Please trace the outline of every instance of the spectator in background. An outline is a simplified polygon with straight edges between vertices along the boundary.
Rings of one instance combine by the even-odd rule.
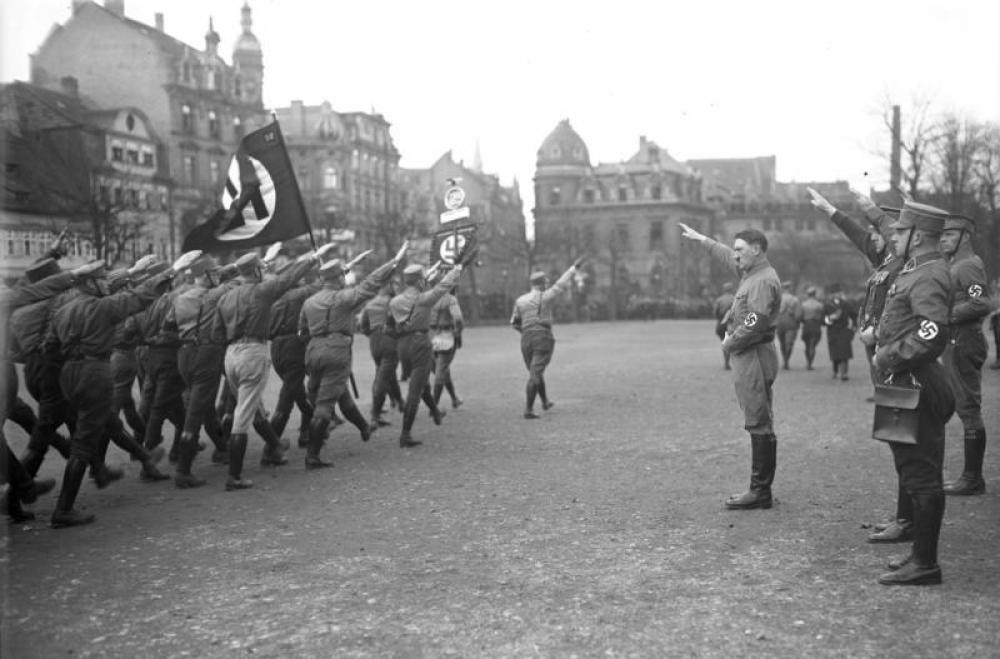
[[[833,379],[839,378],[844,381],[848,380],[848,365],[853,356],[852,343],[856,327],[856,319],[855,314],[849,303],[843,295],[842,286],[838,283],[833,283],[828,288],[829,295],[824,308],[824,323],[827,327],[827,337],[829,353],[833,368]]]

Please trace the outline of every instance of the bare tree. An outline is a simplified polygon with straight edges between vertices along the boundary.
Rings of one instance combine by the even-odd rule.
[[[973,214],[977,200],[976,195],[977,182],[976,177],[977,164],[984,148],[984,126],[963,116],[952,113],[943,116],[937,123],[937,138],[931,145],[932,167],[929,178],[934,191],[949,209]]]
[[[932,111],[932,104],[929,98],[921,96],[914,96],[909,107],[903,109],[900,144],[903,160],[901,167],[902,184],[911,197],[917,198],[921,186],[925,181],[930,153],[938,137],[937,121]],[[891,138],[893,130],[893,102],[887,95],[883,101],[882,120]],[[886,152],[879,152],[881,156],[886,156]]]

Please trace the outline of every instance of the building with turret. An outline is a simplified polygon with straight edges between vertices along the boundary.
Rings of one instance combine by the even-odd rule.
[[[55,27],[31,58],[31,77],[34,84],[56,90],[83,89],[92,103],[106,107],[131,106],[142,110],[154,132],[162,139],[167,173],[175,184],[168,205],[174,247],[178,246],[184,234],[217,204],[230,158],[244,134],[268,122],[262,103],[263,67],[262,49],[252,30],[251,8],[245,3],[241,11],[241,32],[235,44],[231,65],[219,53],[220,36],[210,18],[203,48],[194,47],[166,34],[164,14],[156,14],[153,26],[125,16],[125,0],[106,0],[103,6],[87,1],[75,0],[71,19]]]
[[[665,149],[642,135],[636,153],[621,162],[592,164],[586,143],[565,118],[544,140],[537,152],[535,179],[535,264],[556,273],[564,269],[579,255],[589,255],[587,276],[577,283],[575,302],[604,308],[612,318],[621,316],[630,297],[683,298],[700,295],[707,273],[707,260],[692,256],[681,242],[679,221],[711,233],[714,213],[702,198],[702,179],[692,167],[673,158]]]

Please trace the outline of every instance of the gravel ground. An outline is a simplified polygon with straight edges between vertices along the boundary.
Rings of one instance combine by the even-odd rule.
[[[93,526],[55,531],[47,527],[55,496],[33,504],[39,521],[8,527],[3,546],[2,657],[575,657],[734,657],[996,657],[1000,639],[1000,459],[993,443],[986,457],[987,495],[949,501],[941,540],[942,587],[888,589],[875,583],[888,557],[909,547],[865,544],[866,527],[894,510],[895,477],[887,447],[871,439],[868,373],[856,357],[850,382],[831,381],[824,347],[816,371],[806,372],[799,343],[791,371],[781,371],[775,387],[778,447],[777,506],[768,511],[726,512],[723,499],[747,487],[750,445],[708,321],[562,325],[547,387],[557,406],[536,422],[521,419],[524,374],[515,333],[505,328],[470,328],[453,369],[465,405],[449,413],[440,429],[421,411],[414,433],[425,445],[407,452],[397,447],[398,415],[366,445],[346,426],[334,431],[324,453],[336,468],[305,473],[300,449],[291,450],[291,464],[277,469],[256,466],[261,444],[254,435],[245,473],[258,483],[252,491],[225,493],[225,468],[209,465],[203,453],[194,468],[210,485],[193,491],[138,481],[138,467],[114,448],[109,461],[125,464],[128,478],[101,492],[86,482],[78,502],[99,517]],[[986,427],[1000,438],[1000,371],[984,371]],[[948,425],[946,479],[961,470],[961,426],[956,418]],[[355,358],[358,381],[367,389],[373,372],[362,337]],[[41,475],[60,477],[63,462],[53,453]],[[23,447],[25,436],[7,424],[15,452]]]

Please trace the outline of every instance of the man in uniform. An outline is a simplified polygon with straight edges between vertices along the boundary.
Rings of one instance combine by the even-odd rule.
[[[817,299],[817,289],[813,286],[809,286],[806,290],[806,299],[802,301],[801,307],[802,315],[802,336],[807,364],[807,370],[814,370],[813,364],[816,353],[816,348],[822,337],[822,329],[824,322],[824,304]]]
[[[789,362],[793,349],[802,315],[800,299],[791,292],[791,281],[784,281],[782,285],[782,291],[777,324],[777,334],[779,341],[784,371],[789,369]]]
[[[426,290],[425,272],[422,266],[410,265],[403,272],[404,291],[390,300],[389,309],[397,337],[397,346],[404,373],[409,373],[408,388],[403,411],[403,423],[399,441],[400,448],[418,447],[422,442],[412,439],[411,430],[422,398],[429,409],[436,425],[440,425],[445,412],[437,408],[428,382],[433,357],[431,343],[428,335],[431,307],[455,285],[461,275],[463,264],[458,262],[431,290]],[[468,248],[461,261],[467,262],[474,257],[475,249]]]
[[[991,305],[984,264],[972,247],[975,225],[971,219],[960,215],[951,215],[946,221],[940,243],[942,252],[949,261],[952,287],[951,340],[944,353],[943,360],[956,400],[956,410],[964,429],[964,469],[958,479],[944,486],[944,493],[950,495],[982,495],[986,489],[982,472],[986,441],[986,434],[981,408],[981,389],[982,369],[988,355],[988,347],[982,327],[984,318],[990,313]]]
[[[308,340],[305,359],[309,382],[309,397],[314,407],[305,462],[306,469],[329,467],[333,464],[323,460],[319,454],[325,441],[334,406],[338,404],[344,417],[359,429],[363,441],[368,441],[370,434],[369,424],[354,402],[348,387],[348,379],[352,370],[354,328],[355,316],[364,303],[373,298],[387,281],[405,254],[407,247],[405,243],[393,259],[376,269],[356,287],[345,287],[345,266],[339,259],[334,259],[320,267],[323,288],[304,301],[299,317],[299,333]]]
[[[370,429],[373,433],[378,427],[389,425],[383,418],[383,405],[387,396],[401,412],[404,406],[396,372],[399,361],[395,331],[387,321],[389,316],[389,303],[394,294],[392,282],[387,282],[380,290],[377,295],[366,304],[361,315],[360,329],[369,339],[370,353],[375,364],[375,374],[372,387],[372,399],[370,423]]]
[[[95,262],[80,284],[82,294],[56,311],[44,343],[45,354],[61,354],[65,359],[60,378],[60,382],[76,422],[72,440],[71,456],[67,463],[56,508],[50,520],[54,528],[86,524],[94,521],[94,515],[77,512],[73,507],[88,465],[100,468],[95,462],[100,441],[113,425],[122,423],[111,414],[111,380],[109,360],[114,338],[115,326],[129,316],[152,304],[157,299],[159,287],[178,270],[184,270],[200,252],[189,252],[179,258],[172,268],[134,288],[106,296],[103,261]]]
[[[185,386],[185,414],[178,449],[178,457],[174,482],[176,487],[184,489],[202,486],[206,483],[192,474],[191,467],[199,449],[199,434],[203,425],[214,446],[212,461],[218,463],[228,463],[228,445],[215,414],[214,407],[223,366],[225,346],[211,342],[210,337],[217,301],[224,293],[237,284],[234,280],[235,265],[220,269],[211,257],[204,255],[191,265],[189,272],[194,278],[193,285],[176,297],[166,319],[167,326],[176,329],[181,345],[178,354],[178,369]]]
[[[941,583],[941,571],[937,561],[937,546],[945,505],[942,483],[945,424],[954,411],[954,396],[948,384],[946,373],[937,360],[947,346],[951,288],[948,268],[938,248],[947,213],[937,208],[907,201],[898,220],[890,225],[894,232],[892,239],[895,252],[904,265],[889,291],[878,329],[876,352],[873,361],[880,381],[890,377],[901,382],[913,378],[920,386],[916,444],[890,442],[897,472],[906,494],[910,496],[913,515],[913,548],[909,556],[889,561],[889,571],[878,579],[882,585],[919,585]]]
[[[522,357],[529,374],[525,389],[526,402],[523,419],[540,419],[533,409],[536,396],[541,399],[543,410],[549,410],[554,404],[547,395],[544,373],[552,358],[556,341],[552,332],[554,302],[569,286],[572,279],[583,262],[583,257],[579,257],[549,288],[547,275],[542,271],[533,272],[529,278],[531,290],[516,299],[510,323],[521,335],[521,349]]]
[[[267,445],[260,460],[263,465],[279,465],[287,463],[284,453],[288,445],[275,435],[264,414],[262,398],[271,368],[270,356],[266,343],[271,308],[280,296],[297,284],[318,261],[321,253],[307,253],[273,279],[263,280],[262,262],[256,253],[249,253],[236,261],[241,284],[224,293],[217,303],[212,338],[213,343],[227,344],[224,363],[227,384],[236,400],[229,446],[229,477],[226,483],[226,491],[247,489],[253,486],[252,480],[241,478],[249,428],[253,425]]]
[[[454,289],[440,298],[431,309],[430,324],[432,346],[434,359],[433,363],[435,376],[433,389],[434,403],[439,404],[443,390],[447,389],[453,408],[458,408],[462,403],[456,392],[450,368],[457,351],[462,345],[462,335],[465,321]]]
[[[733,283],[728,281],[723,283],[722,289],[722,293],[715,301],[713,305],[713,311],[716,322],[715,332],[720,342],[724,341],[729,314],[731,310],[734,297],[733,292],[734,288]],[[728,352],[724,350],[722,352],[724,359],[724,370],[731,370],[730,360],[730,356]]]
[[[307,447],[313,410],[307,395],[305,383],[305,356],[307,340],[297,333],[298,323],[303,302],[321,289],[321,285],[316,282],[314,274],[310,272],[303,283],[293,288],[280,297],[272,308],[269,332],[271,357],[274,368],[282,383],[274,410],[270,417],[270,423],[275,434],[280,437],[285,429],[294,405],[298,407],[300,415],[298,446]]]
[[[777,352],[774,345],[775,325],[780,305],[781,282],[766,256],[768,243],[765,235],[756,229],[747,229],[736,234],[733,249],[725,246],[681,223],[682,236],[700,242],[714,259],[742,276],[736,293],[723,347],[732,354],[736,395],[745,418],[745,428],[750,432],[752,451],[752,471],[749,491],[741,495],[730,497],[725,504],[728,509],[770,508],[772,504],[771,488],[776,468],[776,438],[773,431],[772,388],[778,369]]]

